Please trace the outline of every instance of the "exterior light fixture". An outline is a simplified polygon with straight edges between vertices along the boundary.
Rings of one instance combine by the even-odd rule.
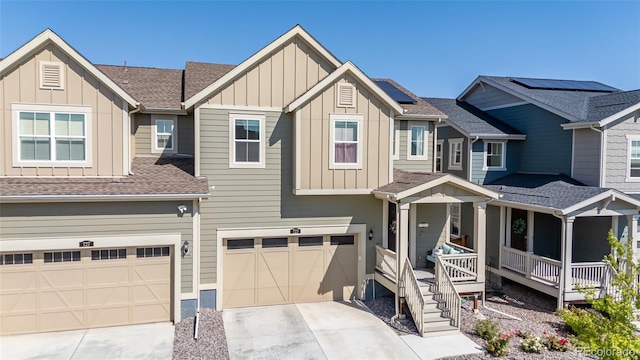
[[[182,251],[182,255],[183,257],[189,254],[189,243],[186,239],[183,244],[181,249]]]
[[[372,240],[374,235],[372,228],[369,232],[368,237],[369,240]]]

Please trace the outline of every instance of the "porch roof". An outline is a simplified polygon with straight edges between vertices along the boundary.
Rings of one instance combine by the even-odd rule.
[[[496,199],[499,197],[498,193],[485,187],[475,184],[463,179],[450,174],[440,173],[410,172],[394,168],[393,177],[394,181],[391,183],[374,190],[373,194],[379,197],[388,195],[396,200],[400,200],[438,186],[443,185],[451,185],[460,188],[477,196]]]

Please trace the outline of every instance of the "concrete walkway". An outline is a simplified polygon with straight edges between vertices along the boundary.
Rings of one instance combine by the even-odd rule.
[[[0,337],[0,359],[20,360],[25,359],[69,360],[90,359],[94,360],[137,359],[165,360],[172,358],[173,349],[174,329],[173,325],[168,322],[161,323],[68,331],[23,335],[6,336]]]
[[[399,336],[365,307],[357,302],[320,302],[223,310],[223,315],[230,358],[234,359],[366,359],[435,359],[446,356],[481,353],[480,347],[462,334],[427,339],[413,335]]]

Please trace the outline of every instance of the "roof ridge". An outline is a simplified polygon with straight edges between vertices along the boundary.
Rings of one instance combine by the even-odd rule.
[[[178,68],[164,68],[158,67],[140,66],[122,65],[101,64],[95,64],[96,67],[100,66],[117,67],[124,68],[124,67],[128,68],[143,69],[164,70],[184,71],[184,69]]]

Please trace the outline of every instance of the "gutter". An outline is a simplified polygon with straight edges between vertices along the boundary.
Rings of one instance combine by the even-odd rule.
[[[473,183],[472,179],[473,171],[472,162],[474,161],[472,160],[473,154],[473,144],[477,141],[479,140],[479,136],[476,135],[474,139],[473,140],[469,142],[468,157],[468,181],[472,183]]]
[[[207,198],[209,194],[148,194],[144,195],[16,195],[0,196],[0,200],[4,203],[20,203],[43,202],[78,202],[101,201],[121,201],[125,200],[134,201],[152,201],[177,200]]]

